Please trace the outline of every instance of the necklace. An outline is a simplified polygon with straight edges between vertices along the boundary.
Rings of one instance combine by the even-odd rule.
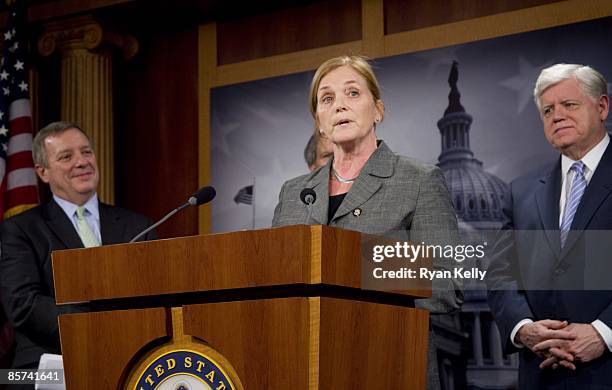
[[[338,182],[345,184],[350,184],[354,182],[357,178],[358,176],[355,177],[350,179],[345,178],[339,175],[332,165],[332,173]]]

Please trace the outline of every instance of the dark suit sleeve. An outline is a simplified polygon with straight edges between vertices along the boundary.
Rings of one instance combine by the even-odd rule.
[[[491,254],[491,260],[487,270],[487,275],[486,279],[488,291],[488,302],[501,334],[504,347],[507,353],[515,352],[516,349],[509,338],[513,329],[521,320],[528,318],[534,318],[524,293],[520,288],[517,259],[518,259],[515,241],[513,211],[512,183],[510,189],[504,197],[504,205],[503,209],[504,223],[498,235]]]
[[[417,203],[410,227],[410,239],[415,242],[421,242],[439,244],[448,244],[452,245],[458,242],[458,231],[457,220],[443,174],[439,168],[434,167],[425,171],[421,179]],[[462,285],[461,281],[455,278],[446,279],[434,278],[431,298],[418,300],[416,306],[428,309],[433,314],[446,313],[458,309],[463,302]],[[445,259],[433,259],[433,269],[442,271],[447,270],[452,271],[455,265],[453,260]]]
[[[607,326],[612,329],[612,303],[609,304],[602,312],[598,317],[597,319],[601,321]]]
[[[2,223],[0,231],[1,237],[0,281],[3,303],[8,316],[17,329],[38,344],[59,352],[59,338],[57,318],[59,312],[46,282],[40,279],[41,275],[39,267],[44,267],[48,258],[41,259],[35,248],[34,244],[20,226],[10,219]]]
[[[156,240],[159,238],[155,229],[153,229],[153,230],[147,233],[141,240],[148,241],[152,240]],[[147,222],[146,224],[147,228],[153,225],[154,223],[153,221],[147,218]]]
[[[158,236],[155,229],[153,229],[153,230],[146,234],[144,239],[145,241],[156,240],[158,239]],[[153,224],[152,221],[151,224],[149,226]]]
[[[140,214],[124,209],[116,207],[111,207],[105,205],[101,214],[101,231],[104,244],[127,243],[142,232],[154,224],[151,219]],[[154,240],[158,239],[157,231],[153,229],[137,240],[137,242]]]

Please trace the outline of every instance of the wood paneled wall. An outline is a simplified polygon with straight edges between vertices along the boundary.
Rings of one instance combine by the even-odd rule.
[[[39,25],[67,16],[71,9],[108,16],[108,20],[120,23],[140,39],[140,52],[132,62],[116,61],[115,66],[115,88],[117,205],[139,211],[155,220],[180,203],[197,188],[210,182],[210,93],[210,89],[219,86],[310,70],[329,58],[342,54],[362,54],[378,58],[528,31],[612,15],[612,3],[608,0],[499,0],[493,1],[433,0],[425,2],[412,0],[344,0],[277,2],[263,11],[238,11],[220,1],[175,3],[167,0],[164,7],[174,10],[169,21],[161,15],[147,16],[155,7],[146,1],[130,0],[103,0],[91,1],[60,0],[31,6],[30,19]],[[208,232],[210,227],[210,208],[188,209],[158,229],[161,238]],[[43,122],[59,119],[56,86],[59,73],[46,65],[53,60],[39,60],[41,83],[38,111]],[[224,9],[219,13],[207,12],[213,9]]]
[[[293,52],[317,48],[361,39],[361,27],[362,21],[360,1],[350,0],[338,0],[334,1],[315,2],[311,4],[217,22],[218,65],[234,63]]]
[[[142,213],[154,219],[160,218],[167,212],[184,202],[198,188],[198,179],[197,46],[197,27],[185,30],[156,33],[140,39],[141,50],[135,60],[118,66],[116,85],[117,109],[116,137],[117,141],[116,159],[118,184],[117,204]],[[158,228],[158,235],[163,238],[197,234],[197,210],[189,207]]]
[[[384,22],[386,34],[391,34],[455,22],[517,10],[550,3],[558,2],[559,0],[483,0],[439,0],[417,1],[395,0],[384,0],[384,12],[385,18]]]

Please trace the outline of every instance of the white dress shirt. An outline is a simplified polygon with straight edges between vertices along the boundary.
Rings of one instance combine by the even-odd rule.
[[[562,154],[561,159],[561,173],[562,177],[560,203],[559,225],[561,225],[567,199],[575,174],[570,168],[576,161]],[[581,159],[585,166],[585,172],[584,170],[585,179],[588,185],[610,141],[610,136],[606,133],[605,137]],[[595,329],[600,335],[609,349],[612,353],[612,329],[598,319],[591,323]],[[511,341],[516,347],[522,348],[523,345],[515,341],[515,337],[521,327],[526,324],[533,322],[531,319],[523,319],[514,327],[510,335]]]
[[[101,236],[99,209],[97,194],[95,192],[92,197],[83,205],[85,209],[84,217],[87,223],[97,238],[99,243],[102,243]],[[73,203],[59,197],[54,194],[53,197],[55,201],[65,213],[74,226],[76,232],[78,232],[76,211],[79,206]]]

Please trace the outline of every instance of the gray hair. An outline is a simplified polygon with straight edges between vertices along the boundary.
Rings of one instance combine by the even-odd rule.
[[[607,82],[601,73],[591,67],[579,64],[569,64],[559,63],[542,70],[535,84],[534,93],[534,99],[539,111],[541,108],[539,99],[546,89],[567,79],[575,78],[584,94],[598,99],[603,95],[607,95]]]
[[[48,167],[48,162],[44,142],[48,137],[58,135],[70,129],[75,129],[81,132],[88,140],[91,146],[91,140],[82,128],[77,125],[77,124],[69,122],[57,121],[59,122],[52,122],[39,130],[33,140],[32,150],[33,160],[35,165],[39,165],[44,167]]]

